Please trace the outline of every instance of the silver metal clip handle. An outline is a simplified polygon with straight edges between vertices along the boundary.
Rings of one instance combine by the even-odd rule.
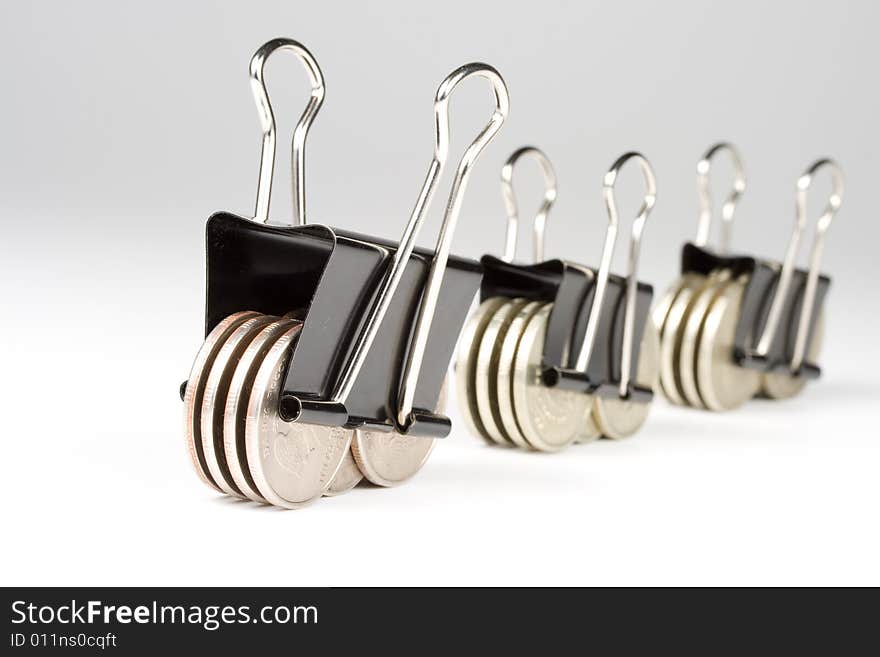
[[[824,168],[828,168],[831,176],[832,190],[824,210],[818,219],[810,258],[806,284],[799,321],[791,367],[792,372],[797,372],[803,363],[810,322],[814,305],[825,235],[842,203],[844,190],[843,173],[838,164],[830,159],[820,159],[815,162],[798,178],[796,188],[796,217],[795,226],[785,256],[776,291],[772,300],[766,324],[756,350],[759,356],[766,356],[777,333],[785,300],[791,285],[800,239],[807,223],[807,193],[817,172]]]
[[[463,81],[474,76],[486,79],[493,87],[495,109],[489,122],[467,149],[460,160],[452,186],[436,245],[433,259],[417,315],[414,331],[403,372],[399,398],[398,421],[401,426],[407,426],[412,411],[413,399],[418,378],[455,227],[472,166],[480,153],[499,130],[509,112],[509,94],[503,78],[493,67],[485,64],[473,63],[461,67],[449,75],[439,86],[434,100],[435,136],[434,152],[427,175],[398,246],[381,283],[376,300],[369,312],[350,359],[332,396],[332,401],[343,404],[350,393],[383,320],[412,253],[418,233],[423,224],[440,176],[445,166],[449,149],[449,120],[448,105],[450,93]]]
[[[281,50],[288,50],[294,53],[304,66],[311,82],[311,96],[293,132],[291,174],[293,194],[293,214],[292,225],[298,226],[306,224],[305,201],[305,148],[308,131],[323,102],[325,91],[324,77],[316,60],[303,44],[292,39],[278,38],[266,43],[257,50],[250,62],[250,76],[252,91],[259,115],[263,133],[261,158],[254,220],[264,223],[268,222],[276,149],[276,123],[264,80],[265,63],[274,52]]]
[[[501,188],[508,219],[505,240],[505,247],[502,259],[506,262],[511,262],[515,259],[518,236],[519,211],[512,180],[514,167],[522,158],[532,157],[538,161],[546,185],[543,200],[535,216],[533,226],[533,262],[538,263],[544,260],[544,239],[546,219],[557,198],[557,178],[552,164],[544,152],[534,146],[525,146],[515,151],[504,164],[501,173]]]
[[[735,175],[733,189],[721,207],[721,236],[719,252],[725,254],[729,252],[731,240],[732,222],[736,207],[740,197],[746,188],[746,181],[744,168],[738,149],[730,143],[720,142],[710,147],[697,164],[697,181],[700,209],[697,235],[695,241],[696,246],[704,247],[708,242],[712,216],[712,201],[709,185],[709,175],[713,159],[718,153],[726,151],[733,162]]]
[[[614,162],[604,177],[603,194],[609,221],[595,286],[595,290],[584,338],[576,364],[577,371],[586,372],[593,351],[619,225],[619,216],[614,189],[620,170],[631,159],[639,164],[646,183],[646,190],[642,206],[633,222],[630,243],[626,293],[621,365],[621,377],[619,392],[622,397],[628,394],[633,351],[638,262],[642,235],[646,221],[656,203],[656,179],[649,161],[640,153],[628,152]]]

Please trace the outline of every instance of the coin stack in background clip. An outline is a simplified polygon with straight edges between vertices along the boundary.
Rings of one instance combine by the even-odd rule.
[[[600,437],[623,438],[634,434],[647,419],[650,405],[625,398],[612,398],[545,385],[542,374],[544,345],[553,302],[494,296],[483,301],[468,321],[461,336],[455,370],[460,411],[470,431],[490,443],[551,452],[560,450],[575,442],[589,442]],[[586,370],[593,344],[616,235],[617,213],[613,195],[613,186],[620,167],[632,157],[641,164],[649,189],[642,210],[634,225],[632,252],[637,253],[643,224],[654,203],[656,193],[653,174],[647,161],[638,154],[627,154],[615,163],[605,180],[611,238],[606,239],[595,300],[590,313],[585,342],[578,369]],[[556,178],[552,165],[544,153],[533,147],[524,147],[513,153],[502,170],[502,190],[508,216],[506,244],[502,260],[510,264],[515,256],[518,213],[512,182],[512,167],[524,156],[534,157],[541,167],[545,182],[545,198],[534,222],[534,263],[543,261],[543,236],[546,217],[556,198]],[[636,385],[653,390],[657,379],[659,346],[656,332],[650,322],[646,322],[636,372]],[[636,263],[634,257],[630,264],[629,280],[635,281]],[[597,357],[608,356],[601,347],[596,347]]]
[[[640,403],[548,387],[542,380],[542,351],[552,304],[501,297],[493,297],[483,302],[470,319],[463,335],[456,366],[456,375],[461,412],[470,431],[492,444],[511,445],[543,451],[557,451],[575,442],[589,442],[600,437],[623,438],[634,434],[646,421],[650,408],[649,403]],[[659,343],[655,329],[648,322],[642,339],[636,382],[646,388],[654,388],[657,380]]]
[[[735,409],[757,395],[780,399],[794,396],[804,389],[806,378],[796,375],[804,357],[812,363],[818,358],[823,338],[823,314],[819,315],[808,346],[792,356],[790,372],[765,372],[738,364],[734,359],[735,342],[749,274],[737,275],[725,267],[705,273],[686,272],[668,288],[652,311],[652,320],[660,336],[660,388],[671,403],[718,411]],[[798,180],[797,217],[795,229],[784,264],[771,263],[779,275],[780,283],[774,291],[768,319],[761,335],[749,336],[758,355],[765,354],[781,323],[785,337],[796,328],[799,339],[808,332],[808,323],[795,314],[796,306],[791,306],[788,317],[779,316],[792,272],[799,239],[806,221],[804,197],[814,172],[825,164],[832,167],[835,189],[817,228],[809,277],[817,277],[824,233],[838,208],[842,197],[842,178],[834,162],[819,160]],[[728,143],[719,143],[709,149],[697,166],[701,208],[695,246],[702,247],[707,243],[712,213],[708,177],[713,156],[721,152],[729,152],[735,168],[734,189],[722,206],[721,254],[726,254],[729,248],[731,225],[737,201],[745,188],[745,178],[741,159],[736,149]],[[804,307],[808,314],[812,307],[812,298]],[[815,295],[815,286],[811,294],[808,283],[806,295]]]

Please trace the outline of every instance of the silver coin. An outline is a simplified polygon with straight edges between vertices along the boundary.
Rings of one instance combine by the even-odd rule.
[[[709,275],[704,284],[694,292],[683,318],[684,325],[681,333],[679,350],[676,355],[677,379],[679,389],[687,403],[695,408],[706,408],[696,381],[696,353],[706,317],[711,306],[730,282],[730,275],[728,270],[720,270]]]
[[[242,498],[246,497],[238,488],[228,468],[224,447],[223,422],[228,390],[238,362],[251,340],[264,328],[279,318],[267,316],[258,316],[248,320],[239,326],[227,337],[212,364],[205,386],[201,411],[201,435],[203,452],[207,466],[215,483],[227,494]]]
[[[251,340],[236,367],[227,394],[223,420],[223,440],[227,466],[237,488],[248,498],[257,502],[266,503],[265,499],[260,495],[253,480],[247,460],[245,437],[245,427],[249,397],[257,372],[267,353],[276,340],[286,331],[300,323],[287,320],[279,320],[265,327]]]
[[[650,318],[656,329],[659,335],[662,331],[673,302],[681,287],[682,282],[680,278],[668,287],[663,294],[655,303],[651,310]]]
[[[737,365],[733,360],[734,341],[737,323],[745,287],[745,279],[741,279],[725,284],[720,294],[712,302],[705,317],[697,345],[696,366],[696,379],[701,397],[707,408],[717,411],[731,410],[745,403],[759,392],[762,378],[760,372]]]
[[[367,480],[376,485],[387,487],[399,485],[414,476],[425,464],[436,442],[433,438],[403,435],[395,431],[389,432],[370,431],[359,429],[354,432],[351,450],[357,466]],[[444,380],[435,411],[442,414],[447,398],[447,384]]]
[[[575,443],[579,444],[583,444],[595,441],[602,437],[602,432],[596,419],[595,410],[595,402],[597,398],[592,395],[586,395],[593,400],[588,409],[575,439]]]
[[[483,332],[493,313],[509,300],[504,297],[494,297],[483,301],[467,322],[459,339],[458,353],[455,366],[456,388],[460,414],[470,432],[490,443],[494,442],[484,427],[480,418],[476,400],[475,383],[478,350]]]
[[[363,479],[363,475],[358,467],[350,448],[345,455],[342,464],[324,494],[326,496],[335,496],[340,495],[354,488]]]
[[[260,495],[272,504],[286,508],[299,508],[319,498],[329,486],[351,445],[352,432],[339,427],[330,427],[283,421],[278,413],[278,405],[283,386],[287,360],[300,330],[298,325],[287,330],[270,348],[257,373],[249,400],[245,426],[245,440],[247,459],[253,480]]]
[[[602,437],[602,432],[596,420],[595,411],[595,398],[593,395],[594,401],[584,419],[582,427],[575,439],[575,443],[582,444],[592,442]]]
[[[604,436],[614,439],[623,439],[637,432],[646,421],[650,411],[651,403],[641,403],[617,399],[603,398],[596,395],[594,412],[598,425]],[[652,322],[648,321],[645,327],[639,354],[639,359],[635,380],[639,386],[656,389],[659,367],[659,336]]]
[[[785,373],[765,373],[762,378],[762,391],[765,396],[775,399],[785,399],[793,397],[800,393],[806,385],[806,379],[802,377],[793,377]],[[810,346],[807,352],[807,359],[814,363],[819,359],[824,337],[824,312],[818,316]]]
[[[513,367],[516,351],[526,325],[533,315],[547,304],[537,301],[533,301],[521,307],[512,320],[502,341],[496,377],[495,395],[499,413],[505,433],[513,443],[522,448],[530,448],[529,443],[522,434],[517,424],[514,407],[512,385]]]
[[[204,458],[201,436],[201,410],[206,380],[212,364],[224,341],[239,325],[253,317],[259,316],[259,312],[245,311],[231,315],[218,323],[205,339],[195,358],[184,392],[184,434],[190,456],[195,470],[202,481],[219,492],[223,492],[213,479]]]
[[[706,278],[700,274],[687,273],[677,279],[666,291],[652,309],[651,318],[659,337],[659,389],[671,403],[682,404],[683,400],[676,387],[674,358],[676,338],[692,290]]]
[[[502,445],[515,444],[504,429],[498,401],[498,376],[499,362],[504,339],[513,320],[521,309],[529,303],[524,299],[512,299],[503,305],[493,313],[483,332],[477,352],[477,363],[474,383],[478,413],[484,429],[495,442]]]
[[[513,399],[516,421],[521,433],[532,447],[541,451],[558,451],[575,441],[584,428],[584,423],[593,406],[593,395],[547,387],[541,379],[543,349],[551,306],[548,304],[536,312],[526,324],[515,353],[512,380]]]

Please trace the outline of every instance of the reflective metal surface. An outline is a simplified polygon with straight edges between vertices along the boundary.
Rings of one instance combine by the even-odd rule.
[[[775,399],[787,399],[795,396],[803,390],[807,383],[807,378],[795,376],[785,373],[765,372],[762,379],[762,391],[767,397]],[[824,312],[817,319],[811,344],[807,354],[811,361],[815,363],[819,358],[824,338]]]
[[[593,411],[596,422],[603,435],[613,439],[621,439],[631,436],[639,430],[648,418],[652,403],[640,403],[622,399],[604,398],[596,396]],[[642,339],[636,375],[636,383],[641,386],[652,389],[656,388],[659,368],[659,336],[653,324],[649,321],[646,325]]]
[[[258,111],[263,132],[262,149],[254,220],[264,223],[268,222],[276,149],[276,123],[264,80],[265,61],[278,50],[292,51],[302,63],[308,75],[311,85],[310,99],[295,128],[292,139],[292,166],[291,174],[293,198],[293,226],[306,224],[305,201],[305,148],[308,131],[323,102],[325,91],[324,78],[318,63],[305,46],[292,39],[278,37],[261,46],[253,56],[249,67],[252,92]]]
[[[346,453],[340,466],[327,489],[324,493],[325,496],[335,496],[340,495],[352,489],[363,479],[363,475],[358,466],[355,460],[351,448]]]
[[[272,504],[286,508],[299,508],[319,498],[328,488],[351,445],[352,431],[337,427],[330,427],[284,422],[278,414],[278,402],[282,387],[284,369],[300,328],[296,326],[289,329],[272,345],[257,373],[248,405],[245,428],[245,440],[248,464],[256,487],[261,496]]]
[[[508,218],[505,240],[505,247],[502,259],[509,263],[515,259],[518,234],[519,212],[512,180],[514,168],[518,162],[527,157],[537,160],[544,178],[545,190],[543,201],[535,216],[533,224],[533,262],[541,262],[544,258],[544,236],[547,217],[557,197],[557,178],[551,162],[544,152],[534,146],[525,146],[515,151],[508,159],[502,169],[501,176],[501,184],[502,194]]]
[[[204,458],[214,482],[227,494],[242,498],[246,497],[236,484],[228,466],[224,446],[224,413],[230,384],[239,360],[253,338],[264,328],[278,318],[260,315],[246,321],[235,329],[225,340],[215,358],[206,381],[201,410],[201,435]]]
[[[770,308],[764,329],[756,349],[759,356],[767,354],[778,330],[782,311],[791,282],[800,240],[807,222],[807,193],[816,174],[823,168],[829,169],[832,181],[832,192],[824,209],[817,222],[815,235],[811,251],[808,274],[792,363],[792,370],[796,372],[801,367],[806,346],[807,335],[812,314],[824,243],[825,235],[841,205],[844,189],[842,169],[831,159],[822,159],[813,163],[797,181],[796,194],[796,217],[795,226],[787,248],[778,284]]]
[[[548,305],[542,302],[533,301],[520,308],[513,318],[503,339],[499,355],[495,389],[498,411],[505,434],[513,443],[522,448],[530,448],[529,443],[523,435],[517,423],[513,395],[512,381],[516,353],[526,326],[536,312]]]
[[[214,481],[204,457],[201,435],[201,411],[205,385],[211,366],[225,339],[241,324],[253,317],[259,316],[256,312],[246,311],[233,314],[218,323],[205,339],[197,354],[184,391],[184,434],[190,456],[195,470],[201,480],[219,492],[223,492]]]
[[[477,359],[483,333],[494,312],[508,301],[505,297],[492,297],[482,302],[467,322],[459,339],[458,354],[455,367],[456,389],[460,414],[471,433],[481,437],[489,443],[494,442],[486,430],[481,420],[476,398],[476,377]]]
[[[706,408],[696,378],[696,357],[707,316],[712,306],[729,283],[729,271],[721,270],[709,276],[705,284],[694,293],[683,317],[684,322],[680,336],[680,349],[677,355],[678,380],[683,398],[694,408]],[[732,342],[728,358],[732,360]]]
[[[659,332],[659,358],[660,386],[664,395],[673,404],[685,404],[677,371],[678,354],[681,348],[681,336],[685,314],[694,293],[705,282],[705,276],[690,273],[682,276],[669,288],[652,312],[652,319]]]
[[[264,327],[249,344],[239,360],[228,389],[223,418],[223,441],[227,467],[238,490],[248,498],[256,502],[267,503],[257,490],[248,466],[245,439],[245,426],[248,402],[256,374],[266,355],[273,344],[285,331],[299,323],[283,319]]]
[[[496,107],[490,121],[466,150],[459,162],[436,245],[434,257],[418,311],[411,345],[403,371],[397,418],[401,427],[408,424],[420,368],[451,244],[451,240],[472,167],[483,148],[490,142],[502,125],[509,111],[509,95],[502,77],[493,67],[485,64],[468,64],[457,69],[443,81],[437,91],[434,104],[435,134],[434,154],[426,177],[412,213],[388,269],[378,290],[376,300],[367,317],[347,365],[332,396],[332,401],[345,403],[377,333],[415,245],[415,241],[423,224],[440,176],[447,160],[449,148],[449,124],[448,105],[450,94],[463,81],[474,76],[486,79],[492,87]]]
[[[545,386],[541,378],[543,346],[551,307],[547,305],[541,308],[526,324],[515,355],[512,380],[513,406],[518,427],[530,446],[541,451],[557,451],[566,447],[575,441],[582,430],[584,420],[592,408],[593,399],[591,395]]]
[[[726,283],[707,310],[696,352],[696,381],[702,401],[709,410],[722,411],[737,408],[757,394],[761,385],[761,375],[758,371],[738,366],[733,360],[733,349],[736,326],[746,282],[745,277]]]
[[[582,346],[576,364],[577,370],[586,371],[593,351],[598,325],[616,240],[619,221],[614,189],[620,170],[628,161],[633,160],[639,165],[645,180],[646,190],[641,208],[633,222],[628,257],[627,289],[626,293],[622,352],[621,379],[619,388],[621,396],[625,396],[628,392],[632,361],[638,262],[641,239],[645,224],[656,201],[656,182],[653,170],[647,159],[639,153],[631,152],[623,155],[614,162],[604,178],[603,191],[609,222],[597,277],[595,292]]]
[[[494,312],[481,337],[477,357],[477,364],[474,382],[477,406],[482,424],[489,435],[496,443],[503,445],[514,444],[504,429],[498,402],[498,371],[502,348],[512,322],[518,313],[528,302],[523,299],[511,299]]]
[[[709,175],[713,159],[721,152],[727,152],[733,164],[735,177],[733,189],[722,205],[721,212],[721,235],[719,252],[723,254],[728,253],[730,248],[733,216],[739,199],[746,187],[746,182],[743,164],[738,149],[730,143],[721,142],[711,146],[697,164],[697,175],[700,210],[697,235],[695,241],[696,246],[704,247],[708,241],[712,216],[712,200],[709,185]]]
[[[436,443],[436,439],[403,435],[396,431],[388,432],[380,432],[357,429],[350,449],[358,467],[366,479],[376,485],[387,487],[400,485],[415,475],[426,463]],[[443,413],[447,402],[447,381],[443,382],[435,412]]]

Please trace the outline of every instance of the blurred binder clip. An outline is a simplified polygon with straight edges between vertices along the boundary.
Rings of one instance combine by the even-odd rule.
[[[543,451],[557,451],[574,442],[585,442],[602,436],[620,438],[633,434],[646,419],[656,371],[656,339],[647,320],[653,288],[637,280],[638,258],[643,228],[656,199],[656,183],[650,163],[639,153],[627,153],[614,162],[604,179],[603,191],[609,222],[598,269],[559,259],[544,260],[543,237],[546,219],[557,195],[555,171],[546,155],[535,147],[524,147],[513,153],[502,169],[502,191],[508,218],[504,256],[483,255],[484,276],[480,290],[481,305],[471,317],[461,338],[456,367],[457,386],[461,410],[471,431],[493,444],[511,445]],[[534,223],[534,263],[520,264],[514,262],[519,214],[512,183],[513,167],[526,156],[537,160],[545,181],[545,194]],[[629,251],[629,269],[626,278],[609,273],[620,221],[613,189],[622,166],[631,161],[639,164],[647,185],[642,207],[633,223]]]
[[[682,251],[682,275],[667,291],[651,314],[661,337],[661,389],[671,402],[718,411],[734,409],[759,393],[776,399],[796,395],[809,379],[819,377],[818,355],[822,340],[823,306],[831,278],[819,272],[825,234],[841,204],[844,178],[836,162],[824,158],[813,163],[797,181],[794,230],[782,262],[730,253],[731,226],[737,201],[747,186],[742,161],[736,147],[724,142],[712,146],[698,163],[697,174],[701,209],[695,242],[685,244]],[[712,213],[708,179],[714,157],[725,152],[732,158],[735,174],[733,190],[721,207],[722,237],[718,250],[707,248]],[[825,168],[831,173],[832,192],[818,221],[808,269],[795,268],[795,262],[807,219],[807,193],[816,175]]]

